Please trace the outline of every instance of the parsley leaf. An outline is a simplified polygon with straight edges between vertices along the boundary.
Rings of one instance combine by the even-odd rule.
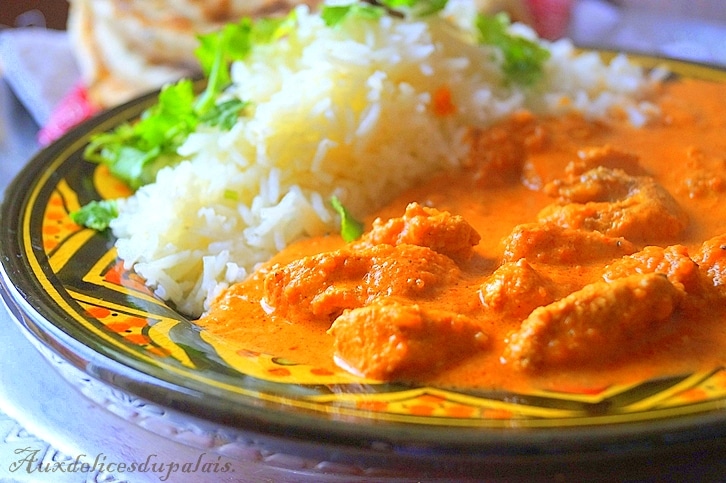
[[[176,150],[201,123],[225,130],[231,129],[249,102],[233,99],[218,103],[219,96],[227,85],[231,83],[230,68],[233,61],[245,59],[256,44],[273,42],[285,36],[297,24],[294,10],[284,18],[265,18],[254,21],[247,17],[236,23],[226,25],[218,31],[199,36],[199,46],[195,52],[206,79],[206,86],[201,94],[196,95],[193,81],[186,79],[164,86],[160,91],[156,104],[144,111],[137,121],[120,124],[112,131],[94,135],[83,153],[86,160],[107,166],[111,174],[135,190],[144,185],[154,181],[159,170],[178,163],[181,159]],[[97,224],[99,206],[89,206],[74,214],[77,223],[87,226],[109,226],[102,222]],[[115,217],[112,211],[108,210],[106,216]]]
[[[200,117],[202,122],[211,126],[218,126],[224,130],[230,130],[237,121],[241,112],[251,103],[235,98],[214,105],[213,108]]]
[[[79,225],[88,227],[98,231],[102,231],[109,227],[110,221],[118,216],[118,210],[117,203],[113,200],[103,200],[99,201],[92,201],[70,215],[72,221]]]
[[[363,234],[364,230],[363,223],[355,219],[343,205],[339,199],[335,196],[333,196],[330,201],[333,208],[339,215],[341,219],[341,227],[340,232],[342,237],[345,242],[350,242],[355,240]]]
[[[227,24],[219,30],[208,34],[198,36],[199,47],[195,50],[195,54],[208,81],[207,88],[197,101],[196,108],[199,112],[204,112],[211,108],[222,89],[231,82],[229,67],[234,61],[246,58],[250,53],[255,45],[269,43],[276,41],[288,34],[296,26],[296,16],[294,10],[284,17],[274,18],[261,18],[255,21],[248,17],[243,18],[237,23]]]
[[[422,17],[436,13],[445,8],[449,0],[365,0],[345,5],[324,5],[321,11],[321,16],[327,26],[332,27],[339,25],[346,19],[353,16],[375,20],[386,14],[396,17],[402,18],[406,16],[407,12],[414,17]]]
[[[518,83],[522,85],[531,85],[540,79],[543,74],[543,65],[550,55],[549,50],[534,41],[509,33],[508,28],[510,24],[509,18],[504,12],[496,15],[490,16],[479,14],[477,20],[477,27],[479,34],[479,40],[481,44],[487,44],[498,48],[502,53],[504,60],[502,68],[508,82]]]
[[[345,20],[350,17],[355,16],[372,20],[376,20],[385,14],[385,10],[382,8],[362,3],[356,3],[348,5],[325,5],[321,10],[321,18],[328,27],[334,27],[341,24]]]
[[[444,9],[448,2],[448,0],[381,0],[381,3],[392,9],[401,7],[410,8],[413,15],[417,17],[422,17],[434,14]]]
[[[163,165],[172,164],[179,159],[176,150],[198,123],[198,119],[192,108],[194,96],[192,81],[185,80],[166,86],[160,92],[157,104],[145,111],[137,122],[120,124],[114,131],[94,136],[83,153],[87,160],[106,165],[114,176],[124,181],[133,189],[154,180],[156,173]]]
[[[204,91],[197,97],[192,80],[186,79],[164,86],[159,94],[157,103],[143,113],[137,122],[120,124],[114,131],[94,136],[85,150],[85,159],[106,165],[111,173],[134,189],[154,181],[156,174],[162,167],[175,164],[181,159],[176,150],[200,124],[208,124],[226,130],[231,128],[240,114],[249,103],[241,100],[230,100],[217,104],[219,95],[230,82],[230,66],[233,61],[245,59],[255,44],[273,42],[287,34],[295,24],[295,16],[293,12],[284,18],[267,18],[254,21],[245,17],[237,23],[228,24],[219,30],[199,37],[199,46],[195,52],[207,81]]]

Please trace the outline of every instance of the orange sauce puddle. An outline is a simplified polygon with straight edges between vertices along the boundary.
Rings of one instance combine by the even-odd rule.
[[[689,217],[689,225],[682,237],[666,244],[684,244],[693,254],[704,240],[726,231],[726,85],[692,79],[665,84],[660,103],[663,113],[662,119],[644,128],[634,128],[623,123],[604,125],[570,117],[538,121],[548,134],[545,142],[529,151],[525,182],[504,182],[490,186],[473,176],[471,170],[442,174],[399,196],[367,221],[369,227],[374,217],[400,217],[408,203],[414,201],[462,216],[482,235],[474,259],[464,266],[466,286],[451,289],[442,304],[460,310],[471,298],[470,291],[480,285],[499,265],[502,252],[501,241],[517,224],[535,222],[537,213],[554,200],[536,188],[562,175],[567,164],[578,159],[578,150],[609,145],[637,156],[639,165],[674,197]],[[508,334],[519,326],[521,320],[510,320],[505,317],[491,318],[484,329],[491,342],[488,349],[436,374],[422,374],[417,382],[447,387],[520,390],[533,388],[596,393],[613,384],[625,384],[657,377],[715,368],[726,363],[726,298],[697,320],[673,320],[673,332],[654,340],[638,344],[627,358],[591,367],[576,366],[530,374],[515,370],[500,359]],[[197,322],[206,330],[242,348],[275,355],[330,371],[338,370],[333,361],[332,337],[326,334],[330,321],[291,321],[266,314],[260,305],[261,289],[258,276],[232,288],[238,295],[227,306],[214,308],[211,315]],[[305,255],[335,249],[342,245],[340,238],[332,235],[298,242],[284,251],[270,263],[283,262]],[[566,267],[548,275],[564,284],[578,278],[578,283],[596,278],[604,266],[599,265]]]

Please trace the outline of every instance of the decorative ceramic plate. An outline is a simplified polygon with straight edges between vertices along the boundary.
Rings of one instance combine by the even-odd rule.
[[[689,443],[726,437],[726,370],[721,369],[580,393],[534,391],[527,393],[453,391],[435,387],[412,387],[361,380],[344,372],[337,373],[226,345],[224,341],[213,339],[148,291],[140,278],[124,269],[116,256],[113,237],[77,226],[69,219],[69,213],[92,200],[123,196],[128,192],[102,168],[83,159],[83,151],[91,136],[134,118],[157,99],[155,93],[116,108],[82,125],[34,158],[8,189],[2,209],[0,246],[6,301],[30,337],[94,378],[132,395],[227,428],[309,446],[420,461],[451,461],[475,470],[476,465],[531,456],[551,456],[621,451],[624,441],[632,451],[673,442]],[[726,80],[726,73],[701,66],[670,61],[669,67],[680,75]],[[637,57],[647,66],[662,60]]]

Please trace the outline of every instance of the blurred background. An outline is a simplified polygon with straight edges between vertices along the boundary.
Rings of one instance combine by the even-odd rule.
[[[0,26],[11,27],[17,27],[38,26],[56,29],[65,29],[68,13],[69,5],[67,0],[2,0],[0,3]]]

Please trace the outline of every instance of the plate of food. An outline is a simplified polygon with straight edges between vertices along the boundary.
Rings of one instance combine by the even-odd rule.
[[[181,81],[96,116],[39,153],[10,185],[1,211],[3,297],[29,338],[96,381],[230,432],[237,431],[272,449],[367,467],[406,468],[407,474],[472,476],[494,465],[594,459],[722,440],[726,426],[726,330],[726,249],[726,169],[722,133],[726,120],[726,73],[710,67],[644,56],[577,50],[568,40],[546,41],[505,17],[480,15],[473,2],[382,2],[326,3],[314,12],[303,5],[284,17],[242,21],[201,37],[199,55],[205,78]]]

